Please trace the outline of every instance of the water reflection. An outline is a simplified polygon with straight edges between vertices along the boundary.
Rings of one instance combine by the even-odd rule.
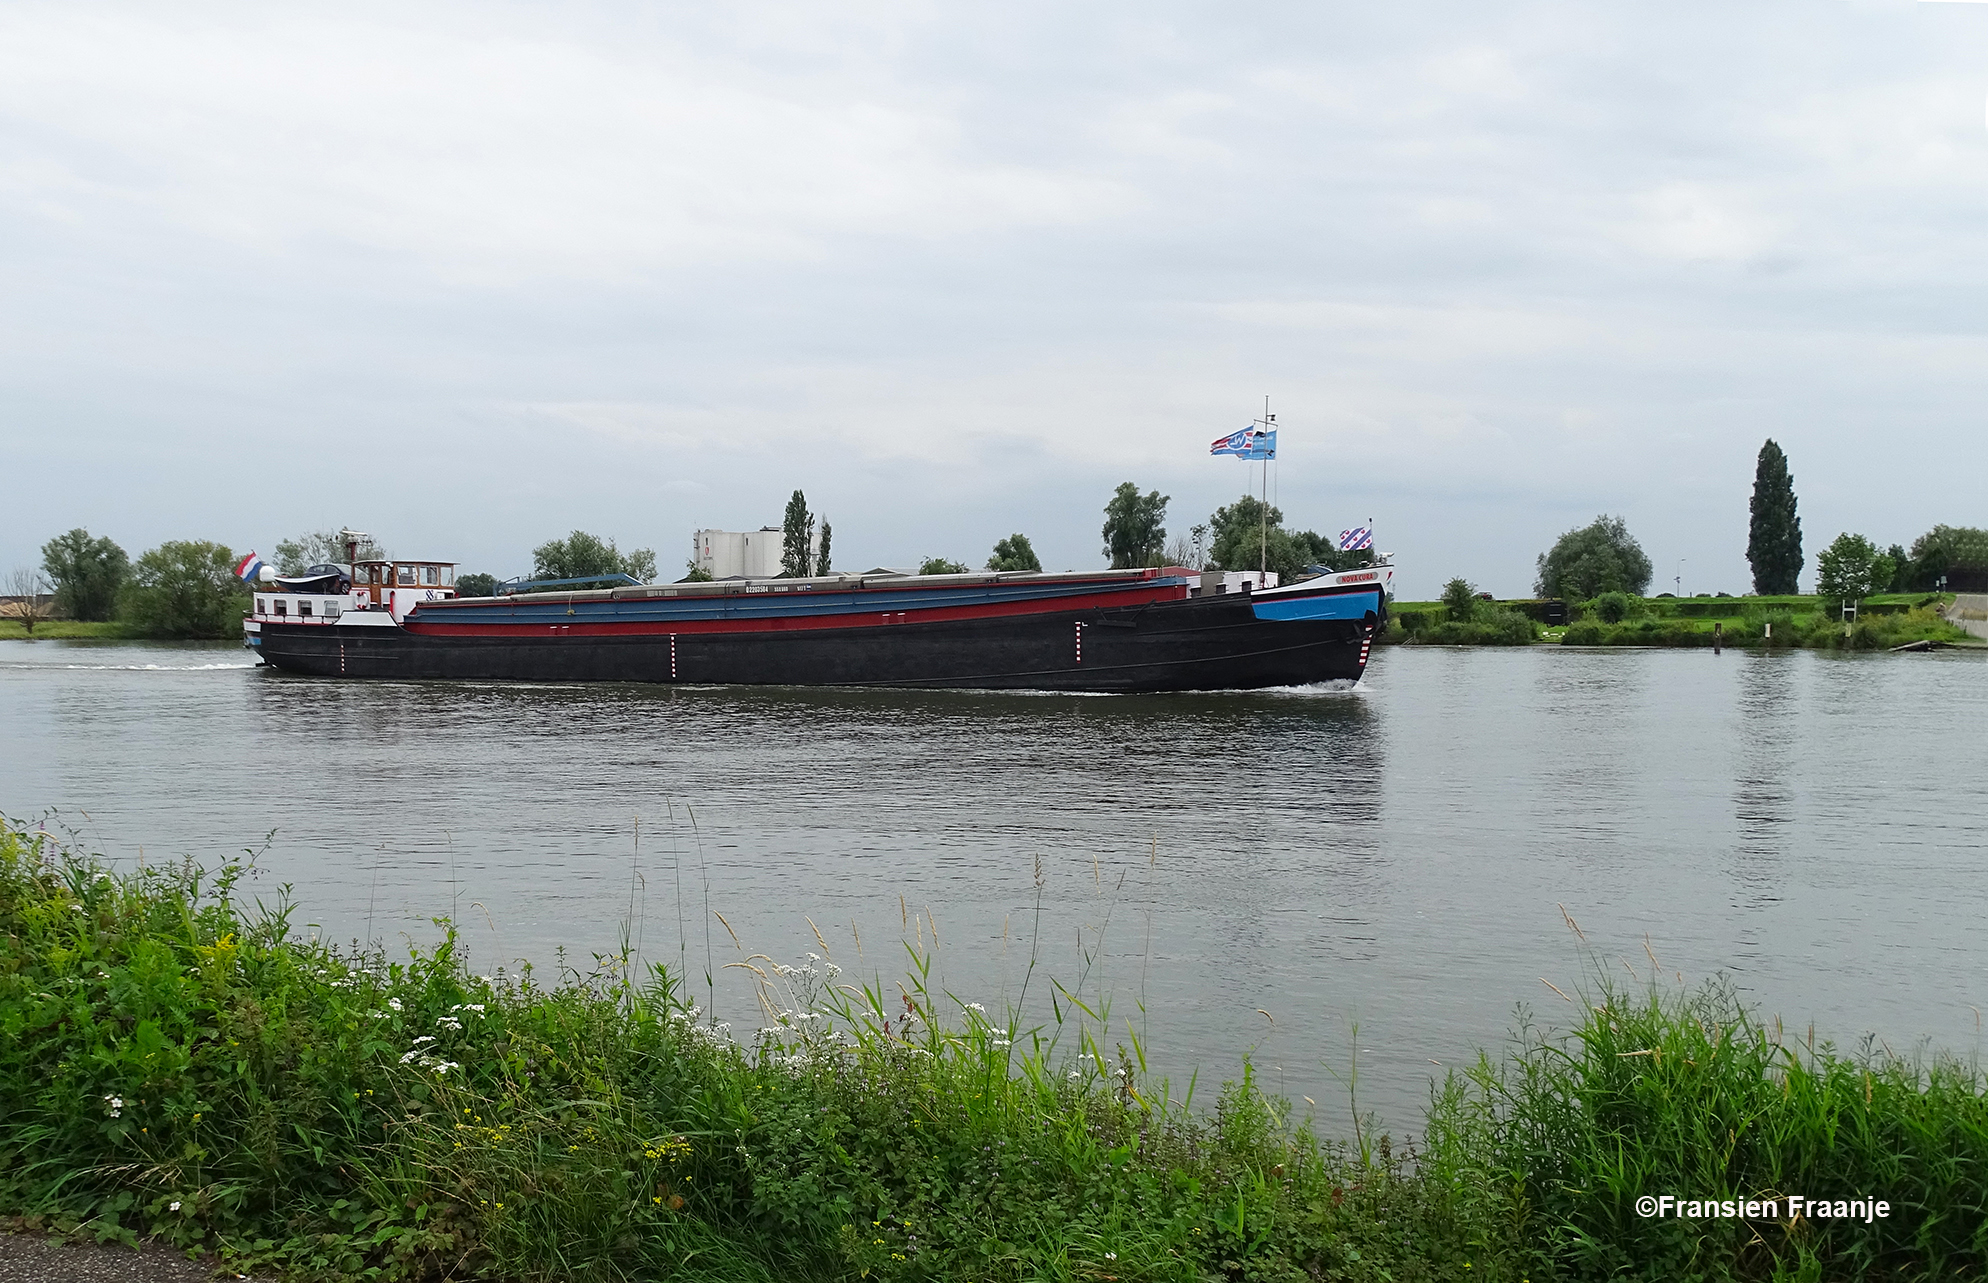
[[[1778,903],[1793,832],[1796,802],[1795,766],[1798,684],[1806,668],[1788,655],[1743,656],[1736,702],[1737,744],[1734,760],[1733,810],[1737,826],[1737,849],[1732,875],[1747,892],[1745,904],[1756,905]]]

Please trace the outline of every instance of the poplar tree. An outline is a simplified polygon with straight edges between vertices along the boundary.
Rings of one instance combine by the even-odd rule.
[[[831,550],[832,528],[825,516],[821,522],[821,530],[814,571],[816,575],[825,576],[831,573]]]
[[[1798,592],[1797,580],[1804,562],[1796,497],[1784,452],[1769,438],[1759,452],[1750,510],[1748,556],[1756,595],[1784,595]]]
[[[784,577],[809,577],[813,572],[813,531],[815,519],[809,511],[803,490],[796,489],[793,493],[786,507],[783,520],[782,573]]]

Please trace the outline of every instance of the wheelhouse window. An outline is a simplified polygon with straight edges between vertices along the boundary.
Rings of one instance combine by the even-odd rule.
[[[397,567],[397,586],[416,586],[416,568],[410,565],[402,565]]]
[[[441,567],[441,585],[452,587],[455,583],[455,567],[453,565]]]
[[[424,586],[438,586],[440,582],[439,567],[431,565],[421,566],[421,581]]]

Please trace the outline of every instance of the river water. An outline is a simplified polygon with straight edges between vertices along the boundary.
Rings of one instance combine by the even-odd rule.
[[[236,647],[0,642],[0,811],[72,827],[119,861],[192,856],[209,864],[260,847],[258,894],[291,883],[303,922],[337,939],[432,942],[435,916],[453,916],[479,966],[587,964],[630,926],[646,957],[718,978],[715,1008],[742,1033],[763,1023],[725,965],[753,953],[798,962],[823,939],[847,972],[892,983],[909,961],[898,940],[939,944],[932,982],[996,1011],[1019,995],[1033,947],[1032,1013],[1052,977],[1093,1005],[1109,996],[1117,1043],[1129,1018],[1177,1089],[1198,1069],[1203,1092],[1250,1050],[1272,1088],[1315,1099],[1322,1127],[1343,1133],[1356,1054],[1359,1107],[1413,1129],[1437,1069],[1503,1043],[1521,1001],[1555,1024],[1573,1015],[1543,979],[1576,996],[1596,966],[1694,983],[1722,971],[1764,1012],[1852,1047],[1864,1035],[1974,1056],[1988,999],[1988,663],[1970,653],[1853,656],[1658,651],[1383,649],[1359,688],[1132,697],[316,681],[259,669]]]

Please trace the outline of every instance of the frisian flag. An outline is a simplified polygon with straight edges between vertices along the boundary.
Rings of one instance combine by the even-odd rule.
[[[1340,551],[1362,550],[1372,547],[1372,532],[1370,527],[1358,527],[1341,532],[1338,547]]]
[[[234,568],[234,572],[241,581],[248,582],[256,582],[265,564],[254,551],[250,551]]]
[[[1273,430],[1264,430],[1253,425],[1212,442],[1210,449],[1211,456],[1227,454],[1246,459],[1270,459],[1275,457],[1277,431]]]

